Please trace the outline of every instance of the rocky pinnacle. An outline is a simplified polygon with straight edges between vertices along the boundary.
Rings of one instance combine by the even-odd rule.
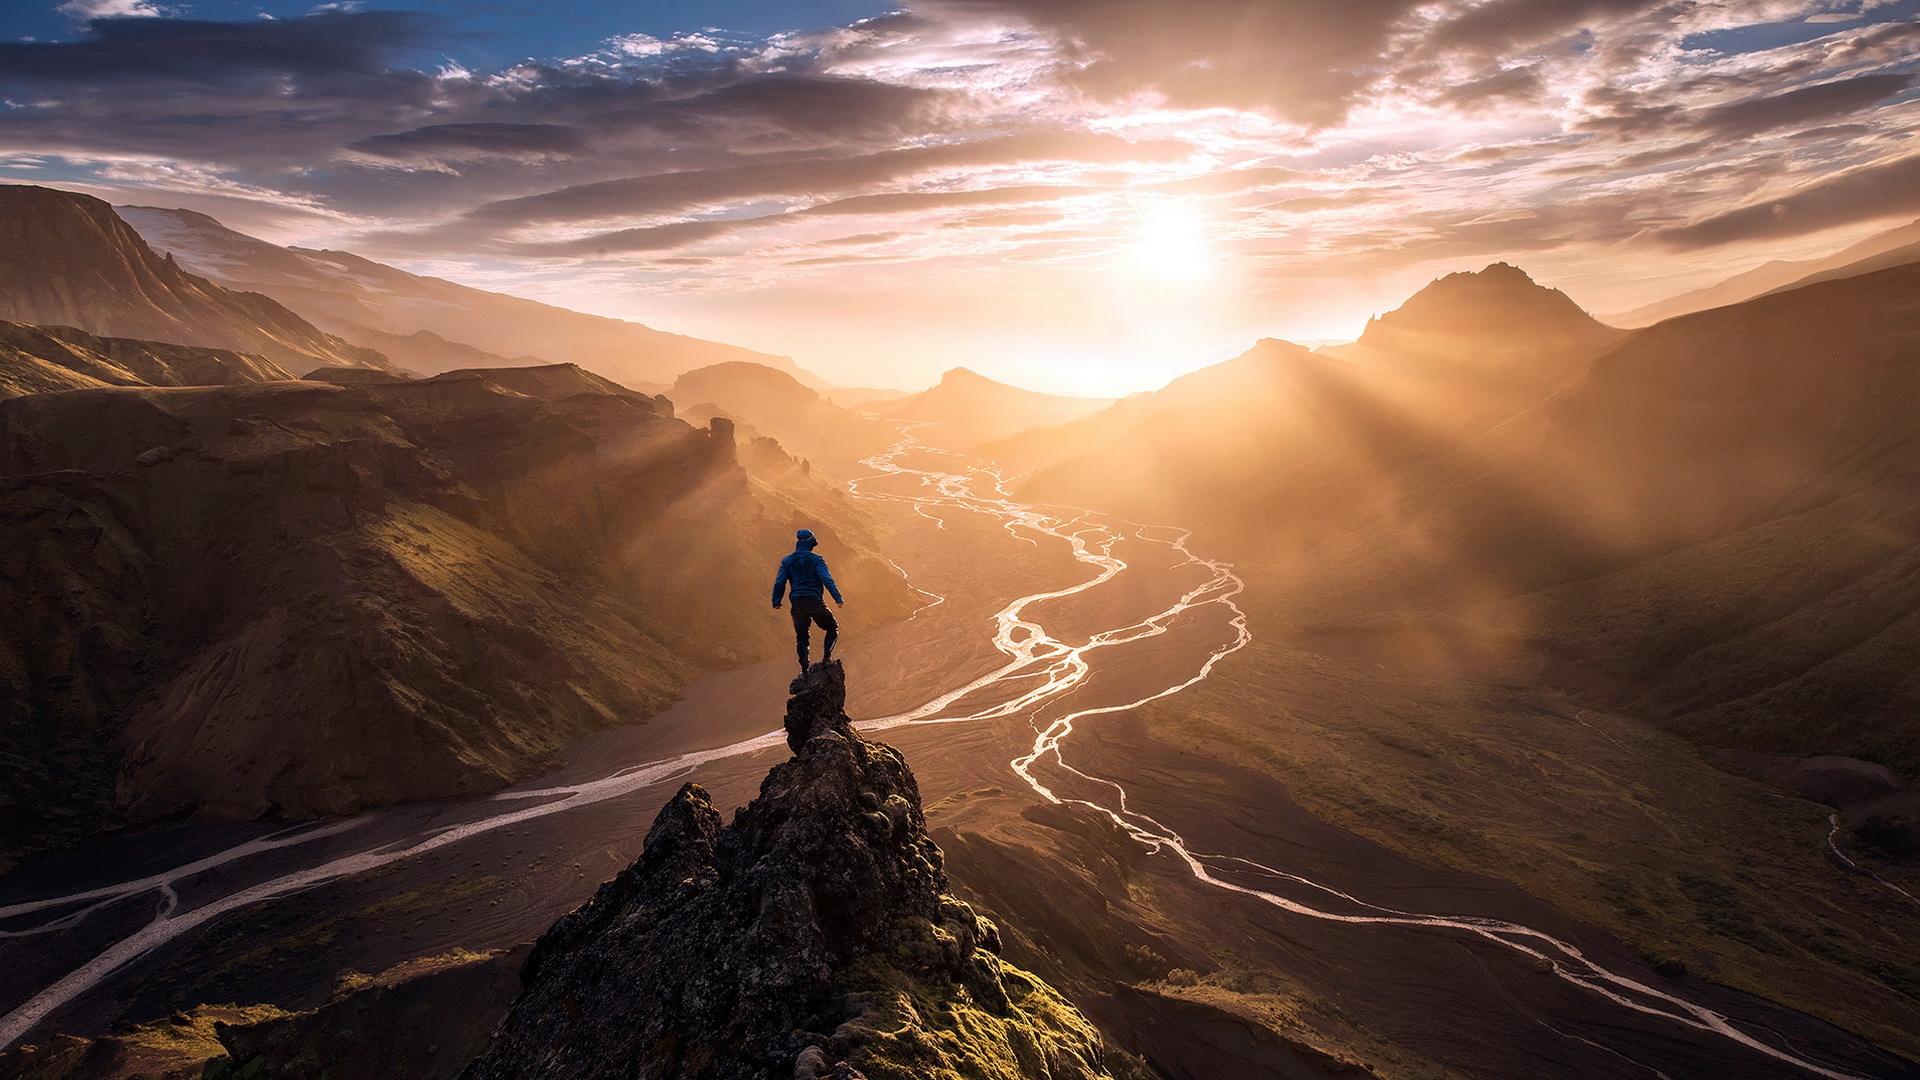
[[[998,958],[998,929],[948,893],[941,853],[927,834],[915,778],[896,749],[860,738],[845,715],[845,674],[840,662],[826,662],[795,680],[785,719],[793,757],[769,770],[757,797],[726,825],[702,788],[688,783],[659,811],[637,860],[542,935],[522,970],[522,990],[487,1050],[463,1075],[463,1080],[684,1078],[723,1080],[981,1077],[1106,1078],[1100,1043],[1090,1023],[1046,984]]]

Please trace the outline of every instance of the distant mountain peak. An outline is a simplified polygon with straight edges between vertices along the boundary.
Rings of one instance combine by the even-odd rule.
[[[1499,353],[1561,347],[1570,342],[1592,339],[1597,343],[1616,335],[1561,291],[1538,284],[1524,270],[1507,262],[1495,262],[1476,272],[1454,272],[1434,280],[1395,309],[1370,320],[1358,343],[1360,348],[1404,354]]]

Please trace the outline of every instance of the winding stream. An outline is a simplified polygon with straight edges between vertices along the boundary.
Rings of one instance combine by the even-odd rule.
[[[1554,975],[1617,1007],[1657,1016],[1822,1077],[1859,1080],[1743,1032],[1718,1012],[1601,966],[1572,944],[1527,926],[1496,919],[1431,915],[1384,907],[1274,867],[1237,857],[1194,852],[1180,834],[1133,806],[1121,784],[1081,772],[1068,763],[1069,738],[1084,718],[1129,711],[1207,679],[1219,662],[1251,641],[1245,614],[1234,601],[1244,587],[1230,565],[1192,554],[1183,531],[1022,504],[1009,497],[1006,475],[975,459],[920,447],[911,438],[864,462],[874,473],[851,484],[855,497],[899,502],[945,529],[943,514],[976,513],[996,518],[1013,537],[1037,546],[1043,537],[1066,543],[1074,559],[1096,572],[1078,584],[1019,597],[994,614],[992,644],[1005,659],[1000,666],[900,714],[859,721],[861,731],[875,732],[908,725],[972,723],[1034,714],[1085,686],[1102,651],[1164,634],[1178,621],[1204,619],[1220,640],[1169,685],[1129,701],[1074,709],[1043,724],[1036,719],[1033,745],[1010,766],[1043,800],[1087,806],[1155,850],[1172,854],[1200,882],[1308,919],[1432,928],[1436,932],[1475,935],[1550,966]],[[74,928],[107,907],[151,894],[154,916],[0,1019],[0,1048],[17,1043],[48,1016],[145,954],[230,912],[421,855],[489,832],[677,781],[711,762],[774,749],[784,744],[784,732],[775,731],[727,745],[636,764],[595,780],[500,793],[472,804],[482,816],[400,837],[369,835],[364,848],[189,906],[175,887],[207,871],[272,852],[282,854],[324,837],[349,836],[385,819],[383,811],[292,827],[164,871],[81,892],[0,906],[0,938],[30,937]],[[1122,541],[1161,545],[1204,579],[1162,610],[1128,625],[1100,630],[1077,646],[1053,635],[1028,609],[1098,588],[1129,569],[1113,552]],[[1222,877],[1230,871],[1296,887],[1316,900],[1312,903]],[[1107,794],[1094,798],[1070,797],[1056,792],[1054,773]],[[943,467],[911,468],[907,459],[936,459]],[[917,586],[930,609],[946,600]]]

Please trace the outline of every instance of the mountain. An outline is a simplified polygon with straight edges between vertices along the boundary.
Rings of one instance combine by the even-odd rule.
[[[119,822],[188,812],[249,818],[270,811],[297,817],[488,791],[538,770],[571,737],[656,713],[700,667],[729,666],[791,647],[783,628],[741,597],[764,597],[771,556],[789,549],[795,523],[809,524],[835,552],[835,573],[865,600],[846,622],[872,626],[910,611],[908,590],[876,550],[878,526],[865,511],[771,446],[736,449],[729,426],[700,430],[672,417],[668,405],[566,365],[339,384],[294,381],[191,387],[110,386],[27,395],[0,402],[0,596],[11,616],[0,629],[0,858]]]
[[[292,374],[263,356],[124,338],[103,338],[68,327],[44,327],[0,321],[0,400],[38,392],[106,386],[169,386],[214,385],[294,379]]]
[[[952,1076],[1110,1079],[1095,1028],[1055,990],[998,957],[999,929],[950,894],[941,852],[927,834],[918,785],[898,751],[860,737],[844,713],[845,677],[839,662],[827,662],[795,681],[784,724],[794,757],[769,771],[756,798],[726,824],[701,787],[689,783],[657,814],[639,859],[541,936],[521,972],[522,990],[485,1052],[461,1075],[467,1080],[657,1076],[890,1080]]]
[[[812,461],[843,467],[883,450],[900,439],[896,427],[835,405],[788,373],[756,363],[735,361],[703,367],[681,375],[668,393],[687,417],[722,415],[743,420],[757,432],[780,441],[783,447]]]
[[[1283,619],[1298,630],[1331,637],[1419,632],[1449,647],[1530,656],[1544,679],[1600,705],[1647,717],[1703,743],[1793,756],[1842,755],[1870,760],[1910,775],[1920,771],[1920,681],[1910,663],[1920,639],[1920,422],[1908,406],[1920,390],[1920,264],[1807,286],[1641,329],[1592,364],[1589,376],[1479,440],[1434,458],[1411,478],[1393,511],[1351,527],[1313,559],[1280,572]]]
[[[367,367],[388,367],[387,359],[374,350],[357,347],[321,331],[279,303],[258,293],[233,291],[181,269],[175,260],[158,254],[103,201],[76,193],[25,185],[0,185],[0,319],[33,324],[71,326],[102,336],[135,338],[256,354],[290,369],[303,370],[321,364]]]
[[[1576,378],[1588,362],[1623,334],[1596,322],[1562,293],[1537,285],[1517,268],[1497,263],[1480,272],[1447,275],[1370,324],[1356,344],[1330,353],[1268,338],[1241,356],[1181,377],[1157,392],[1136,395],[1055,430],[1036,430],[980,447],[981,453],[1036,470],[1019,488],[1024,496],[1050,502],[1100,507],[1145,520],[1176,522],[1200,528],[1211,542],[1242,552],[1296,551],[1378,515],[1392,515],[1415,472]]]
[[[571,362],[626,385],[665,385],[682,372],[730,360],[772,366],[819,387],[826,386],[783,357],[653,329],[640,324],[590,315],[407,272],[344,252],[281,247],[227,228],[212,217],[186,210],[125,206],[118,213],[153,244],[216,281],[268,295],[343,338],[380,349],[418,371],[433,373],[455,368],[544,361]]]
[[[1339,353],[1342,359],[1434,377],[1515,384],[1518,392],[1529,395],[1556,388],[1581,375],[1589,361],[1626,335],[1597,321],[1563,292],[1537,284],[1523,270],[1501,261],[1479,271],[1450,273],[1422,288],[1398,308],[1370,320],[1359,339]]]
[[[962,448],[1005,437],[1028,428],[1059,425],[1110,404],[1110,399],[1072,398],[1045,394],[1001,384],[962,367],[946,372],[939,383],[925,391],[879,409],[881,415],[894,419],[918,421],[928,426],[915,430],[916,437],[935,445]]]
[[[1685,314],[1738,303],[1762,295],[1838,276],[1848,276],[1920,260],[1920,220],[1857,242],[1832,255],[1820,259],[1771,261],[1711,286],[1608,317],[1608,322],[1627,327],[1642,327]]]
[[[1920,220],[1903,229],[1894,231],[1901,237],[1910,241],[1892,249],[1865,256],[1838,266],[1811,273],[1787,286],[1770,291],[1776,292],[1822,282],[1858,276],[1876,271],[1920,262]]]
[[[845,408],[863,411],[876,411],[885,406],[912,396],[909,392],[895,389],[860,387],[834,387],[822,391],[824,396],[833,403]]]

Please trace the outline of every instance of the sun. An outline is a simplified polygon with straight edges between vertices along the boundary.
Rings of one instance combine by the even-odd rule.
[[[1211,269],[1213,260],[1206,223],[1199,215],[1184,207],[1168,205],[1155,208],[1142,214],[1133,236],[1131,255],[1136,269],[1147,276],[1167,282],[1187,281],[1203,276]]]

